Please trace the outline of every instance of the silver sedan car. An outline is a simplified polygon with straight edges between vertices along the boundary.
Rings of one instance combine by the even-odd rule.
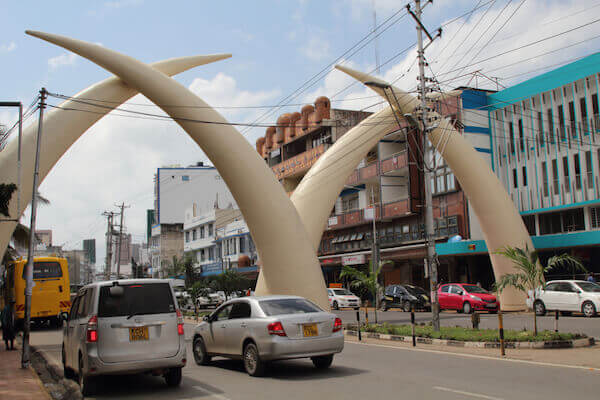
[[[316,368],[328,368],[332,363],[334,354],[343,351],[344,339],[341,319],[334,314],[324,311],[313,303],[301,297],[277,295],[273,296],[247,297],[230,300],[222,305],[195,328],[193,343],[193,352],[196,363],[200,365],[209,364],[213,355],[243,360],[247,373],[252,376],[264,375],[266,363],[277,360],[303,358],[311,358]]]

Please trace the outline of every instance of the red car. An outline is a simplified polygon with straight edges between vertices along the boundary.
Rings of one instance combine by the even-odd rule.
[[[487,291],[478,286],[472,284],[454,283],[440,285],[438,292],[438,299],[441,310],[451,309],[468,314],[475,310],[488,311],[491,313],[497,313],[499,304],[495,295],[491,294]]]

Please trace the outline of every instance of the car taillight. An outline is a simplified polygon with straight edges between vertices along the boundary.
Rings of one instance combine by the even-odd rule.
[[[333,327],[333,332],[337,332],[341,330],[342,328],[342,320],[340,318],[336,318]]]
[[[180,310],[178,309],[176,310],[177,318],[177,329],[178,335],[184,335],[184,323],[183,316]]]
[[[268,326],[268,331],[270,335],[287,336],[281,322],[273,322],[275,323],[270,323]]]
[[[98,333],[97,328],[98,324],[96,315],[94,315],[88,320],[86,334],[86,338],[88,343],[93,343],[97,342],[98,338]]]

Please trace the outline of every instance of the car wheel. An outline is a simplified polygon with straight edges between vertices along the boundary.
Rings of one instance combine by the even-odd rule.
[[[596,314],[596,309],[593,303],[589,301],[587,301],[582,304],[582,311],[585,317],[594,317]]]
[[[387,301],[385,300],[384,299],[381,303],[381,310],[383,311],[387,311],[389,309],[389,305]]]
[[[335,310],[339,310],[339,305],[337,301],[333,301],[332,308]]]
[[[472,307],[470,303],[468,302],[466,302],[463,304],[462,311],[464,314],[470,314],[472,311]]]
[[[196,364],[201,365],[207,365],[211,362],[211,357],[207,354],[205,346],[202,337],[198,336],[194,338],[193,345],[193,354]]]
[[[180,367],[175,367],[177,368],[172,368],[168,370],[168,371],[164,376],[166,383],[169,387],[172,387],[179,386],[182,380],[182,368]]]
[[[546,309],[544,303],[540,300],[536,300],[534,303],[534,311],[537,317],[538,316],[544,316],[546,313]]]
[[[66,356],[64,346],[63,344],[61,353],[62,357],[63,369],[64,378],[67,379],[73,380],[75,378],[75,374],[73,370],[70,368],[66,366]]]
[[[84,375],[83,368],[83,358],[80,354],[79,358],[78,373],[78,381],[80,388],[81,393],[84,397],[93,395],[96,391],[96,378],[91,376]]]
[[[330,367],[332,363],[334,355],[332,353],[331,355],[312,357],[311,359],[314,365],[317,369],[326,369]]]
[[[403,302],[402,308],[404,312],[410,312],[412,307],[410,302],[408,301],[404,301],[406,302]]]
[[[243,353],[243,357],[244,367],[247,373],[251,376],[255,377],[259,377],[264,375],[266,365],[264,361],[261,360],[259,354],[258,349],[255,343],[249,342],[244,348]]]

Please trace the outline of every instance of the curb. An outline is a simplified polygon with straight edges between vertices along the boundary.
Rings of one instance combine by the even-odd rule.
[[[592,346],[597,342],[594,337],[580,339],[538,342],[505,342],[505,348],[512,349],[545,349],[576,348]],[[462,341],[442,339],[437,339],[422,337],[416,337],[416,342],[421,344],[440,345],[452,347],[481,348],[500,348],[500,342],[484,342]],[[362,335],[368,338],[412,343],[412,336],[403,336],[370,332],[361,332]],[[345,330],[345,335],[354,336],[358,335],[356,330]]]
[[[38,349],[34,346],[31,346],[32,360],[32,364],[34,368],[39,374],[45,372],[50,378],[52,382],[60,387],[62,393],[56,393],[52,391],[49,393],[52,398],[78,400],[83,398],[80,391],[79,385],[72,380],[65,379],[63,375],[63,368],[43,350]],[[47,382],[43,382],[45,387],[47,387]]]

